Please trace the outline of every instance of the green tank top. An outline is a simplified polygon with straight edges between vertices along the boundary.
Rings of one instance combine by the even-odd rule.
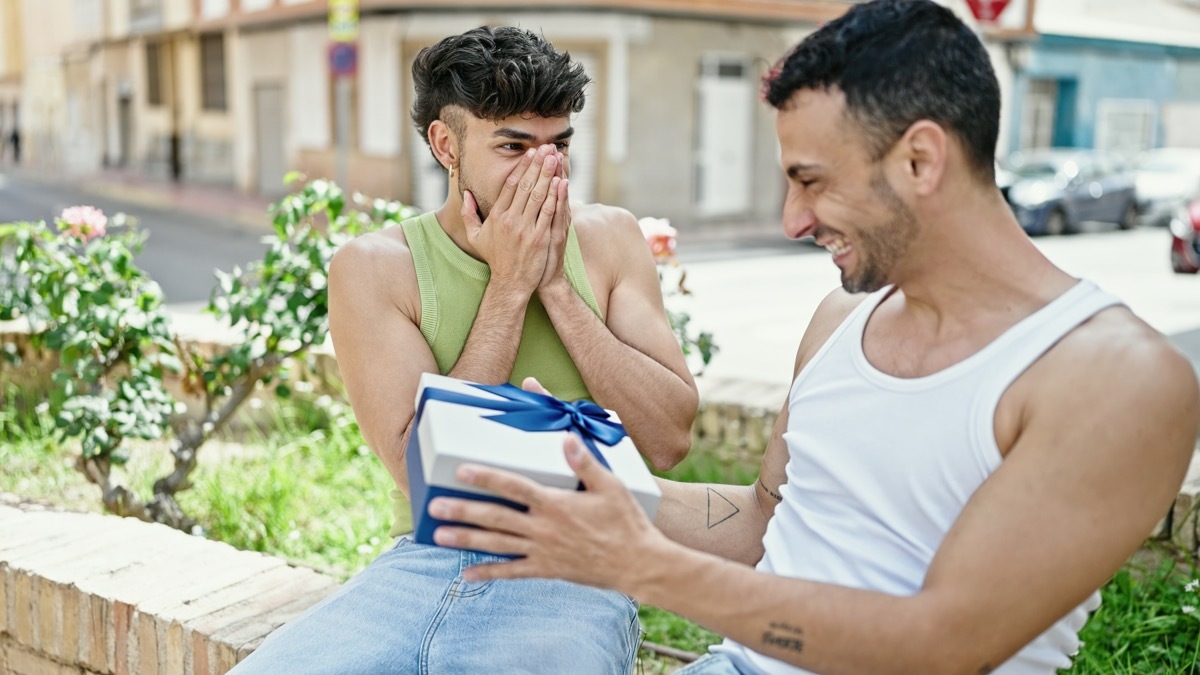
[[[413,260],[419,288],[421,308],[420,330],[433,352],[440,374],[448,374],[460,356],[479,309],[490,275],[487,264],[472,257],[459,248],[441,227],[434,212],[430,212],[401,222]],[[533,376],[555,396],[565,400],[590,399],[590,394],[538,297],[534,294],[527,307],[520,344],[509,382],[517,386],[527,377]],[[587,276],[574,227],[568,231],[564,263],[564,271],[572,287],[599,318],[603,317]],[[398,489],[393,492],[395,516],[391,537],[411,530],[411,515],[408,501]]]

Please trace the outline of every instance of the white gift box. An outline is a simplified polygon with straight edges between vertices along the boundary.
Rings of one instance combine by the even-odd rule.
[[[418,542],[432,544],[433,529],[445,523],[427,514],[428,500],[442,495],[515,505],[485,490],[456,480],[456,467],[467,462],[516,472],[544,485],[572,489],[579,486],[579,480],[566,461],[563,449],[568,432],[583,436],[578,423],[569,429],[570,417],[551,399],[504,387],[487,391],[467,381],[425,372],[420,378],[416,398],[417,414],[406,451],[415,538]],[[593,437],[591,443],[649,516],[653,519],[662,493],[632,440],[624,434],[616,414],[588,404],[593,417],[583,424],[619,429],[620,440],[611,446]],[[553,430],[528,430],[497,421],[506,415],[511,424],[514,417],[558,418],[552,425],[523,421],[525,427],[559,426]],[[510,401],[508,396],[535,399],[531,401]],[[609,420],[597,419],[606,412]]]

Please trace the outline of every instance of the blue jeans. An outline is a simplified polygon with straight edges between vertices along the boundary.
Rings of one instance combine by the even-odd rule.
[[[231,671],[236,674],[335,675],[517,673],[571,673],[607,675],[633,673],[641,633],[636,603],[625,595],[555,580],[498,580],[480,583],[464,582],[460,572],[473,565],[504,560],[490,555],[423,545],[404,537],[329,597],[271,634],[255,652]]]
[[[676,671],[674,675],[741,675],[742,671],[740,671],[726,654],[720,653],[710,653],[703,656],[696,661]]]

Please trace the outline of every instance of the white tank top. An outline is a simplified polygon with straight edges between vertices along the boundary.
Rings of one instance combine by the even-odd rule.
[[[788,427],[784,435],[789,454],[782,496],[764,536],[765,555],[757,567],[758,571],[905,596],[918,593],[939,544],[972,495],[1002,462],[993,427],[998,401],[1013,381],[1061,338],[1097,312],[1120,302],[1088,281],[1082,281],[1038,311],[1022,320],[975,354],[930,376],[900,379],[873,368],[863,353],[862,340],[867,320],[891,289],[886,287],[865,299],[843,322],[797,376],[790,393]],[[1071,665],[1070,657],[1079,647],[1078,632],[1099,602],[1098,591],[995,671],[997,675],[1050,675]],[[807,672],[727,640],[712,651],[727,653],[744,673],[796,674]]]

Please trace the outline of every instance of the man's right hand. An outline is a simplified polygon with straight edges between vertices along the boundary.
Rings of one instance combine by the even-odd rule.
[[[500,194],[485,221],[480,221],[475,197],[468,191],[464,192],[463,205],[461,213],[469,243],[491,270],[491,283],[502,284],[527,296],[532,295],[543,277],[547,261],[551,227],[557,204],[558,183],[561,179],[557,176],[560,161],[553,145],[546,145],[529,150],[506,180]]]

